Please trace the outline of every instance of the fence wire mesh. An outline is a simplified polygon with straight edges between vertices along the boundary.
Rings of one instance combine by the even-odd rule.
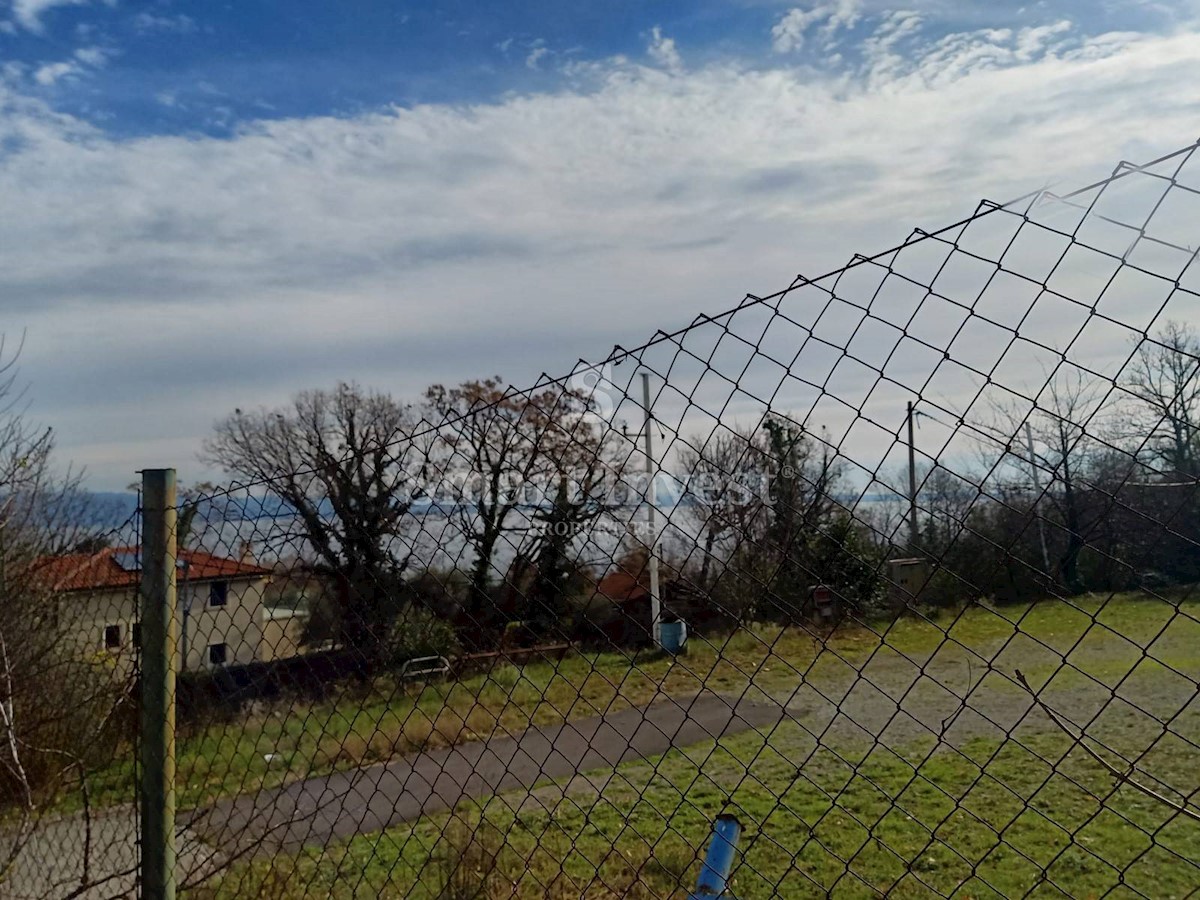
[[[16,898],[127,897],[135,889],[138,863],[138,827],[131,757],[137,711],[137,514],[130,515],[115,528],[108,524],[122,516],[81,490],[77,478],[54,478],[49,469],[50,434],[25,429],[19,405],[9,405],[2,414],[6,455],[0,466],[0,492],[4,496],[0,548],[0,594],[6,607],[0,621],[0,878],[0,896]],[[0,385],[0,395],[11,396],[12,380]]]
[[[727,896],[1186,897],[1200,884],[1200,633],[1199,332],[1200,269],[1193,246],[1200,187],[1195,145],[1073,193],[982,205],[966,220],[761,298],[519,391],[494,378],[432,388],[409,404],[350,384],[299,395],[286,409],[238,410],[217,425],[203,455],[232,481],[187,490],[178,511],[180,881],[195,897],[689,897],[715,817],[732,813],[744,827]],[[126,763],[91,773],[114,796],[131,784]],[[122,558],[111,546],[88,560]]]

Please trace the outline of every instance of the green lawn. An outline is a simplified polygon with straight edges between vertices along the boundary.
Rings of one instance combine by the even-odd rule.
[[[1132,680],[1149,680],[1165,665],[1195,680],[1200,676],[1200,601],[1184,600],[1178,606],[1125,594],[1108,600],[1086,599],[940,613],[928,621],[913,616],[871,629],[849,623],[822,637],[794,628],[760,625],[711,642],[693,639],[688,658],[678,662],[642,653],[632,659],[622,653],[586,654],[518,669],[507,667],[459,681],[421,686],[399,686],[385,678],[322,703],[288,702],[181,734],[178,746],[179,806],[186,809],[226,796],[381,760],[410,750],[518,731],[530,724],[548,724],[649,702],[659,690],[681,697],[703,689],[784,699],[802,680],[835,693],[839,683],[854,679],[865,663],[868,678],[876,668],[900,659],[970,666],[976,678],[987,669],[980,657],[1008,676],[1019,667],[1038,688],[1056,672],[1055,684],[1069,685],[1090,677],[1111,686],[1135,668]],[[98,805],[129,801],[133,764],[127,760],[92,776],[92,802]],[[997,690],[1021,691],[1003,678],[996,678]]]
[[[602,796],[587,793],[547,798],[543,810],[510,795],[496,798],[486,805],[300,854],[241,865],[194,894],[198,897],[440,897],[457,877],[460,896],[550,896],[682,896],[694,881],[712,817],[728,808],[747,825],[734,887],[738,898],[824,895],[858,897],[889,889],[900,898],[942,894],[968,897],[1055,896],[1100,897],[1121,883],[1152,898],[1184,897],[1200,880],[1200,827],[1126,787],[1115,792],[1106,809],[1096,798],[1110,795],[1114,781],[1077,749],[1052,767],[1041,758],[1061,751],[1052,736],[1031,752],[1010,743],[973,742],[959,753],[914,746],[903,756],[879,747],[848,760],[819,749],[799,770],[788,748],[806,737],[790,723],[767,734],[752,732],[721,742],[672,751],[659,759],[625,765]],[[1121,888],[1115,896],[1137,896]]]
[[[898,896],[1097,896],[1182,897],[1200,881],[1200,827],[1114,778],[1044,717],[998,735],[965,736],[950,747],[927,734],[881,743],[868,733],[846,736],[789,721],[768,733],[751,732],[621,767],[599,797],[589,786],[539,790],[544,809],[510,796],[332,847],[237,865],[197,896],[455,897],[460,896],[666,896],[693,882],[711,818],[730,805],[748,826],[736,896],[868,896],[888,888]],[[1007,677],[1018,667],[1055,707],[1072,715],[1099,695],[1103,711],[1087,732],[1126,756],[1142,754],[1140,778],[1194,792],[1199,778],[1200,703],[1192,702],[1200,672],[1200,603],[1121,596],[939,614],[932,623],[906,617],[879,635],[862,627],[843,627],[822,641],[797,630],[760,627],[739,632],[717,646],[695,641],[686,660],[594,654],[400,693],[380,682],[371,693],[336,704],[276,710],[246,722],[210,728],[181,745],[182,804],[378,759],[425,744],[467,739],[645,702],[660,689],[677,696],[709,689],[786,699],[801,685],[836,704],[860,679],[902,682],[922,664],[931,681],[962,677],[982,704],[1029,701]]]

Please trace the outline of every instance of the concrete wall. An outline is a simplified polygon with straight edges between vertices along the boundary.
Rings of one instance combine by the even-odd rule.
[[[76,642],[78,651],[88,658],[112,665],[123,674],[131,672],[134,664],[132,626],[137,619],[137,607],[136,596],[132,590],[75,592],[58,597],[58,618],[62,633]],[[118,630],[119,645],[115,649],[105,646],[105,626],[115,626]]]
[[[285,608],[263,607],[261,612],[262,618],[262,633],[259,656],[260,660],[267,661],[295,656],[301,652],[301,639],[307,619],[306,613]]]
[[[181,607],[187,597],[191,602],[188,616],[186,666],[188,671],[210,667],[209,647],[223,642],[226,646],[226,664],[245,663],[257,660],[262,637],[261,616],[263,591],[267,579],[229,581],[225,606],[211,605],[211,582],[203,582],[179,587]]]
[[[210,646],[224,643],[226,664],[246,663],[258,660],[262,641],[262,596],[266,583],[266,578],[228,580],[224,606],[212,606],[211,582],[179,583],[181,649],[183,604],[188,600],[186,670],[191,671],[210,667]],[[118,670],[132,666],[134,642],[133,626],[137,619],[138,599],[133,589],[73,593],[61,597],[61,622],[75,634],[81,651],[102,660],[110,660]],[[107,649],[105,642],[105,626],[116,626],[119,630],[119,647]]]

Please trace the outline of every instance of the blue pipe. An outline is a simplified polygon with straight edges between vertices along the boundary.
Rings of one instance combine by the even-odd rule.
[[[698,882],[696,891],[689,900],[716,900],[725,894],[728,878],[734,859],[741,832],[740,822],[733,816],[728,814],[721,814],[714,821],[713,834]]]

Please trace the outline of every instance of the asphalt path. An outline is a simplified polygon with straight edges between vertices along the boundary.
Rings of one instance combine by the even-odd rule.
[[[319,846],[451,809],[467,801],[515,790],[531,790],[540,782],[611,768],[625,762],[656,756],[669,750],[776,724],[787,713],[780,705],[740,700],[704,692],[691,698],[665,699],[643,706],[547,726],[532,727],[519,734],[410,754],[387,763],[299,781],[278,788],[226,800],[191,815],[191,827],[208,842],[230,852],[295,850],[305,845]]]

